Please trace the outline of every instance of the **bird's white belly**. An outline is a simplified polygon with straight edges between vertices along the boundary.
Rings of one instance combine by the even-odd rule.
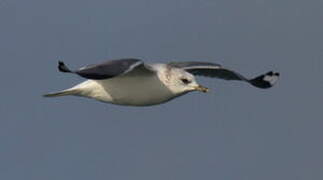
[[[95,80],[101,87],[96,96],[95,99],[106,102],[123,105],[142,106],[152,105],[157,104],[163,103],[177,96],[177,95],[171,92],[165,85],[161,83],[157,76],[136,76],[130,77],[122,76],[118,77],[105,80]]]

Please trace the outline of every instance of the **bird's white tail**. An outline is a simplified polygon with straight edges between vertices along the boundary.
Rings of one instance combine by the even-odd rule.
[[[50,93],[42,95],[45,97],[56,97],[63,96],[72,95],[76,95],[80,92],[79,91],[78,89],[67,89],[62,91]]]

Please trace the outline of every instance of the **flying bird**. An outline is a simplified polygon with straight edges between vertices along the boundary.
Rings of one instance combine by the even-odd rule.
[[[221,65],[209,62],[188,61],[184,62],[172,62],[164,64],[160,63],[152,64],[148,64],[139,59],[123,59],[111,60],[98,64],[85,66],[77,70],[71,70],[60,60],[58,66],[59,71],[66,73],[71,73],[79,75],[87,80],[68,89],[53,93],[45,94],[44,97],[53,97],[70,95],[91,98],[100,101],[119,105],[138,106],[147,106],[161,104],[192,91],[208,92],[209,89],[197,83],[194,76],[205,76],[214,78],[218,78],[226,80],[237,80],[246,82],[255,87],[265,89],[272,87],[276,82],[280,74],[276,72],[271,71],[251,79],[246,78],[240,74],[228,69],[222,67]]]

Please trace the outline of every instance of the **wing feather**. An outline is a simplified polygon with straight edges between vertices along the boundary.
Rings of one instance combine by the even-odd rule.
[[[187,61],[189,62],[172,62],[168,64],[172,66],[183,69],[188,72],[194,75],[206,76],[209,77],[218,78],[226,80],[236,80],[248,82],[250,84],[256,87],[265,89],[271,87],[275,84],[278,79],[280,75],[279,73],[275,73],[271,71],[267,73],[263,74],[252,79],[248,79],[242,75],[236,72],[222,67],[221,65],[213,63],[205,62]]]
[[[114,77],[127,74],[135,70],[137,71],[141,71],[141,73],[154,73],[154,71],[140,59],[118,59],[116,60],[109,60],[99,64],[91,65],[86,66],[74,71],[69,70],[66,65],[62,62],[59,62],[59,67],[58,67],[61,72],[68,72],[77,74],[84,78],[98,80],[113,78]]]

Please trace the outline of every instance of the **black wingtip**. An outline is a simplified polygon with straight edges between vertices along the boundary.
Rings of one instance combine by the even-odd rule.
[[[275,72],[271,71],[259,76],[255,78],[250,80],[249,82],[253,85],[259,88],[265,89],[270,88],[276,83],[280,75],[280,73],[279,72]]]
[[[71,73],[72,71],[63,63],[65,62],[59,61],[58,62],[58,68],[60,72],[64,72]]]

